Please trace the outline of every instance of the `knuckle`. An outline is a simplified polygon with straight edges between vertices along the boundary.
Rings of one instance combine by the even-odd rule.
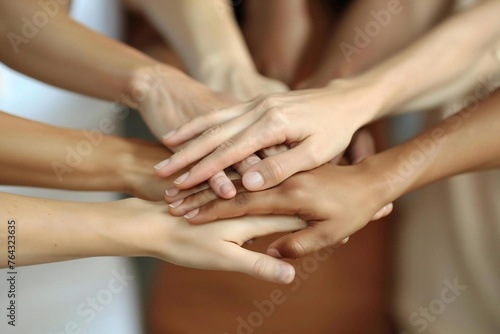
[[[250,204],[251,200],[251,196],[250,193],[245,192],[237,194],[234,198],[234,202],[236,206],[241,207],[245,207]]]
[[[306,156],[305,158],[309,161],[316,166],[322,165],[325,161],[324,155],[324,150],[322,147],[318,146],[314,145],[316,146],[311,146],[307,151]]]
[[[271,96],[267,96],[260,99],[257,104],[257,109],[263,110],[267,110],[271,109],[280,105],[280,103],[278,100],[276,95],[269,95]]]
[[[239,140],[238,139],[233,137],[223,142],[216,150],[217,151],[222,153],[230,150],[234,148],[239,142]]]
[[[318,245],[322,248],[330,247],[336,245],[340,240],[337,234],[330,231],[322,229],[318,231],[317,236]]]
[[[222,131],[222,125],[220,124],[218,124],[204,131],[202,135],[205,138],[210,138],[215,137],[221,133]]]
[[[274,159],[269,158],[265,160],[265,166],[268,175],[271,180],[277,182],[281,182],[285,178],[285,174],[283,169],[281,165]]]
[[[290,240],[288,244],[287,243],[288,252],[294,257],[301,257],[307,254],[307,251],[303,244],[299,241],[301,240],[297,240],[293,239],[295,240]]]
[[[269,262],[268,260],[262,257],[259,257],[255,262],[253,266],[252,271],[256,276],[261,277],[265,275]]]
[[[294,182],[292,179],[291,182],[286,182],[281,188],[281,192],[284,197],[287,198],[295,200],[298,202],[304,203],[308,198],[311,194],[310,193],[307,189],[297,182]]]

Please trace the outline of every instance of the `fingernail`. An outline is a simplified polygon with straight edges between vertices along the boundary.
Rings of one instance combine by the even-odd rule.
[[[167,159],[163,161],[154,166],[155,169],[160,169],[166,166],[170,161],[170,159]]]
[[[294,274],[294,270],[292,266],[290,265],[279,265],[276,269],[275,276],[276,280],[285,284],[289,283],[293,280]]]
[[[173,135],[176,131],[177,130],[173,130],[169,132],[163,136],[163,139],[167,139]]]
[[[178,193],[179,195],[180,190],[179,189],[174,187],[174,188],[167,189],[165,192],[167,196],[171,196],[169,197],[176,196]]]
[[[278,250],[274,248],[271,248],[267,250],[267,254],[275,258],[281,259],[282,257],[282,256]]]
[[[189,172],[187,172],[183,174],[177,178],[174,182],[174,184],[180,184],[185,181],[188,177],[189,176]]]
[[[230,183],[225,183],[220,186],[219,190],[221,194],[230,195],[234,192],[234,188],[232,184]]]
[[[196,209],[191,211],[187,213],[184,217],[184,218],[189,219],[190,219],[196,216],[199,212],[199,208]]]
[[[258,188],[264,185],[264,180],[262,176],[259,172],[251,172],[249,173],[244,175],[243,180],[245,186],[247,187],[254,188]]]
[[[176,201],[168,205],[172,208],[176,208],[183,203],[184,199],[183,199]]]

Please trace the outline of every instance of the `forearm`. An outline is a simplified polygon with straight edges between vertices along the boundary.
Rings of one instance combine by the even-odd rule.
[[[480,170],[500,167],[500,147],[498,143],[498,133],[500,133],[500,93],[496,93],[488,100],[482,103],[477,110],[471,111],[465,110],[445,120],[411,140],[405,143],[367,159],[366,162],[378,183],[384,185],[384,192],[388,197],[384,199],[388,203],[407,193],[426,185],[457,174]]]
[[[8,236],[15,235],[15,266],[21,266],[62,261],[97,256],[144,256],[150,254],[143,248],[147,243],[147,229],[125,217],[121,217],[119,213],[113,210],[114,203],[79,203],[55,201],[0,193],[0,200],[2,204],[0,227],[1,252],[0,267],[7,267],[8,263],[7,250]],[[8,221],[15,221],[15,233],[8,229]]]
[[[201,76],[205,66],[213,66],[213,62],[224,66],[230,64],[248,67],[254,67],[251,59],[233,15],[229,1],[225,0],[192,0],[174,1],[152,0],[140,4],[143,11],[164,37],[170,40],[185,62],[191,74],[197,79]]]
[[[449,12],[451,0],[429,0],[409,2],[387,2],[387,0],[357,0],[349,7],[335,28],[323,61],[331,65],[324,64],[323,67],[328,67],[332,79],[338,77],[347,77],[358,74],[392,55],[397,51],[406,46],[425,32]],[[375,37],[368,36],[374,28],[378,27],[379,32]]]
[[[383,100],[382,107],[370,115],[370,119],[376,119],[395,112],[404,107],[419,102],[420,107],[427,107],[444,102],[449,98],[464,92],[472,86],[483,75],[499,74],[500,70],[499,61],[493,55],[493,49],[500,47],[500,22],[497,18],[500,14],[500,1],[488,1],[483,4],[449,19],[412,46],[357,78],[371,84]]]
[[[153,165],[169,156],[169,152],[165,149],[148,145],[131,140],[110,136],[103,133],[107,129],[98,129],[93,131],[68,129],[42,124],[0,112],[0,184],[42,187],[75,190],[110,191],[132,193],[131,185],[137,180],[154,180]]]
[[[33,24],[35,31],[32,35],[27,35],[28,28],[23,28],[26,24],[23,18],[27,18],[30,22],[35,13],[45,13],[36,0],[24,0],[16,1],[0,0],[0,15],[1,19],[0,30],[0,58],[2,62],[16,70],[40,80],[59,87],[94,97],[128,104],[128,97],[132,94],[137,74],[141,69],[157,64],[153,60],[141,53],[119,42],[113,40],[91,30],[79,24],[70,18],[64,8],[58,7],[55,15],[49,18],[46,25],[39,28]]]

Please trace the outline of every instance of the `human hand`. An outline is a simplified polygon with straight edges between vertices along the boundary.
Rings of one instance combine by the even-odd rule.
[[[289,90],[287,86],[281,82],[264,76],[259,74],[253,66],[249,67],[236,64],[232,65],[227,63],[218,63],[215,65],[211,64],[203,67],[195,78],[214,91],[231,95],[242,101],[247,101],[260,95],[274,93],[285,92]]]
[[[157,138],[197,116],[215,109],[221,108],[235,103],[236,99],[223,94],[213,92],[202,85],[174,69],[159,64],[143,68],[135,72],[132,82],[133,87],[129,102],[130,106],[137,108],[151,131]],[[224,198],[234,196],[236,191],[223,171],[218,171],[210,180],[210,184],[218,195]],[[165,145],[173,151],[179,150],[179,145]]]
[[[280,144],[290,145],[291,149],[263,160],[250,168],[243,174],[243,185],[250,190],[262,190],[276,185],[297,172],[312,169],[327,162],[346,149],[355,131],[369,120],[370,112],[375,112],[379,104],[369,89],[349,82],[339,81],[334,84],[322,89],[277,94],[255,100],[249,103],[218,111],[197,118],[164,137],[164,142],[168,145],[179,145],[202,133],[178,153],[173,155],[157,172],[162,176],[169,176],[201,158],[201,161],[174,182],[179,189],[187,189],[209,178],[219,171],[264,148]]]
[[[164,134],[178,127],[196,117],[208,112],[236,104],[238,101],[230,96],[214,92],[179,71],[160,64],[155,64],[135,71],[131,80],[131,94],[128,98],[128,104],[138,110],[151,131],[156,138],[161,139]],[[167,146],[175,150],[176,146]]]
[[[258,192],[249,192],[240,185],[236,197],[230,200],[222,200],[210,195],[209,191],[188,198],[178,207],[169,209],[174,214],[181,214],[193,207],[204,205],[188,214],[190,222],[197,224],[227,217],[236,217],[249,214],[270,215],[288,215],[297,216],[308,222],[306,229],[285,236],[272,243],[269,247],[268,254],[279,257],[299,257],[322,248],[337,245],[363,227],[371,220],[376,220],[389,214],[392,210],[392,204],[386,205],[384,197],[380,195],[385,186],[385,182],[374,179],[365,163],[353,166],[337,166],[326,164],[316,169],[306,172],[298,173],[274,188]]]
[[[199,226],[190,225],[184,218],[176,218],[169,215],[165,203],[157,203],[144,201],[136,199],[129,199],[113,203],[113,210],[123,216],[126,224],[130,222],[136,225],[142,225],[141,229],[144,230],[144,226],[148,226],[148,240],[142,240],[140,247],[146,248],[145,255],[152,256],[177,265],[198,269],[232,271],[244,273],[260,279],[278,283],[290,283],[294,277],[294,269],[292,265],[267,255],[245,249],[241,246],[247,241],[257,237],[280,232],[291,232],[305,227],[305,223],[296,217],[246,217],[238,219],[230,219]]]

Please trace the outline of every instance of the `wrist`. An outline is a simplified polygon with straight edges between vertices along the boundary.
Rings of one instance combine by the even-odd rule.
[[[215,76],[221,76],[221,73],[229,73],[237,69],[241,69],[243,70],[257,73],[257,70],[249,55],[243,52],[239,55],[225,52],[220,52],[216,53],[212,53],[203,57],[190,71],[194,78],[204,84]]]
[[[126,76],[124,88],[118,102],[141,112],[145,109],[142,107],[147,100],[149,95],[153,93],[154,91],[169,83],[174,84],[178,81],[183,81],[183,79],[188,77],[184,73],[177,69],[157,62],[152,62],[152,63],[132,68],[128,72]]]
[[[428,134],[433,138],[428,138],[420,136],[403,144],[369,157],[359,164],[365,174],[370,176],[368,180],[372,185],[373,191],[372,193],[379,197],[379,201],[384,205],[393,202],[400,197],[428,183],[433,174],[433,167],[435,163],[435,157],[439,156],[441,148],[440,145],[444,139],[444,135],[435,132]]]
[[[146,201],[136,198],[130,198],[128,199],[112,202],[102,203],[105,208],[98,212],[103,219],[102,228],[107,250],[105,255],[112,256],[140,257],[144,256],[151,257],[158,257],[159,252],[158,245],[165,242],[165,233],[169,224],[168,217],[160,221],[156,216],[160,206],[163,213],[168,216],[167,204]]]
[[[339,79],[333,80],[324,88],[330,91],[329,94],[333,99],[333,105],[338,103],[340,97],[345,101],[349,113],[349,125],[353,126],[353,130],[356,131],[362,127],[376,120],[378,115],[384,110],[385,97],[380,86],[377,82],[365,77],[355,77],[347,79]]]

